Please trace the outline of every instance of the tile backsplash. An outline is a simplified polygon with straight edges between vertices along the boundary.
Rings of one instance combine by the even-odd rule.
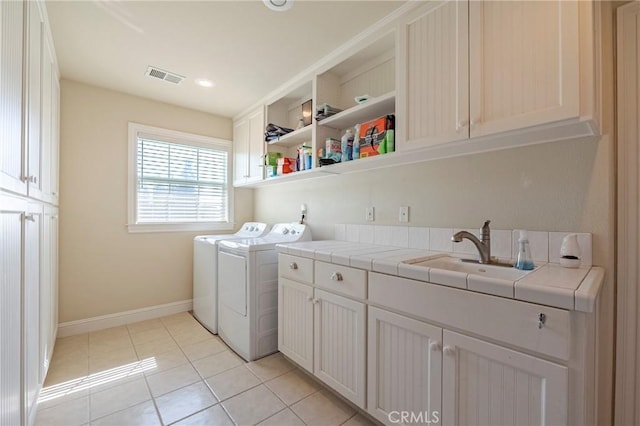
[[[458,231],[465,230],[480,237],[479,229],[441,228],[366,225],[354,224],[336,224],[334,230],[334,238],[338,240],[427,250],[449,252],[460,254],[477,254],[474,245],[466,239],[460,243],[452,243],[451,236]],[[559,263],[560,257],[560,249],[563,238],[571,232],[557,232],[527,231],[533,260],[539,262]],[[491,246],[492,256],[507,259],[513,259],[517,258],[518,248],[519,230],[497,230],[491,229]],[[592,235],[588,233],[577,233],[581,252],[581,266],[592,266]]]

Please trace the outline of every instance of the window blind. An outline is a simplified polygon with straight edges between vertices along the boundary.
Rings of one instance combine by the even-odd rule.
[[[137,223],[177,223],[200,222],[227,222],[229,209],[227,173],[228,163],[228,152],[224,150],[173,143],[137,137]]]

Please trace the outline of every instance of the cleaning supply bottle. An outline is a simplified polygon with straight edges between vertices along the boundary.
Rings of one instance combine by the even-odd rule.
[[[360,124],[357,124],[354,129],[354,136],[353,147],[352,156],[353,160],[359,159],[360,157],[360,136],[359,138],[360,130]]]
[[[525,230],[520,230],[520,236],[518,240],[519,249],[518,252],[516,264],[513,266],[517,269],[522,270],[534,270],[534,264],[531,255],[529,241]]]
[[[341,142],[342,157],[341,160],[342,162],[349,161],[353,159],[353,144],[354,138],[353,129],[349,128],[342,137]]]

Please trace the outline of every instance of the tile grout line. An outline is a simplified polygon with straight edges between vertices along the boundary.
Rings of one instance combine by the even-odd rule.
[[[151,391],[146,375],[142,371],[142,376],[145,382],[146,387],[147,385],[147,390],[151,399],[153,405],[156,412],[157,417],[161,424],[164,424],[155,400]],[[140,355],[139,355],[132,337],[131,332],[128,326],[126,327],[127,331],[135,352],[138,359],[139,362],[140,360]]]

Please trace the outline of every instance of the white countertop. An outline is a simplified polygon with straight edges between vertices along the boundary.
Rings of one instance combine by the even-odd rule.
[[[571,269],[550,263],[542,264],[522,278],[515,281],[488,278],[478,275],[414,265],[404,262],[418,258],[426,258],[441,255],[459,256],[458,254],[334,240],[325,240],[295,243],[277,244],[278,252],[326,262],[442,285],[450,285],[468,290],[576,311],[593,312],[598,294],[604,279],[604,269],[599,267],[583,267]]]

